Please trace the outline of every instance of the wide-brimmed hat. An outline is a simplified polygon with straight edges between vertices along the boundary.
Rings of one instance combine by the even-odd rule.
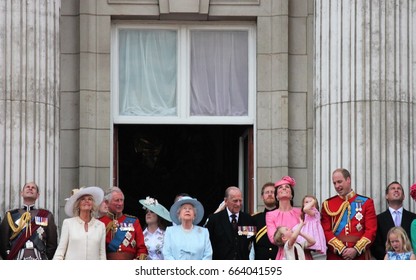
[[[172,220],[176,225],[181,224],[178,217],[177,212],[178,214],[178,209],[184,204],[190,204],[194,206],[196,210],[196,216],[193,222],[193,224],[199,224],[202,219],[204,215],[204,209],[201,203],[196,199],[188,196],[183,196],[185,197],[182,197],[171,206],[170,211],[170,216]]]
[[[297,184],[296,183],[295,179],[289,176],[285,176],[283,177],[282,178],[282,179],[276,182],[275,183],[275,187],[276,187],[286,184],[291,185],[289,186],[293,187]]]
[[[65,205],[65,212],[67,216],[72,217],[74,213],[73,212],[73,208],[76,201],[81,197],[85,195],[91,195],[94,199],[95,206],[96,205],[100,205],[103,200],[104,196],[104,191],[99,187],[93,186],[89,186],[91,187],[83,187],[79,189],[73,189],[71,193],[71,197],[70,197],[66,199],[67,201]]]
[[[146,199],[142,199],[138,201],[143,205],[143,208],[147,209],[153,212],[160,217],[170,222],[171,222],[170,214],[168,210],[155,199],[148,196]]]

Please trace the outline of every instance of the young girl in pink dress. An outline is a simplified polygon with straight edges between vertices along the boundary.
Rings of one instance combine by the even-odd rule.
[[[314,238],[316,242],[313,246],[308,247],[309,250],[313,250],[317,253],[322,254],[326,254],[327,247],[323,229],[320,221],[321,219],[318,203],[317,199],[311,195],[306,195],[302,201],[302,217],[305,222],[302,232],[306,233]],[[299,236],[297,241],[302,242],[304,241],[303,237]],[[297,225],[293,228],[295,228],[299,225]]]

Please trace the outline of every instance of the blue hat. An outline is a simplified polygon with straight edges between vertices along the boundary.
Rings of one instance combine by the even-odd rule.
[[[171,206],[170,211],[170,216],[173,222],[178,225],[181,224],[178,217],[178,209],[184,204],[189,204],[193,205],[196,210],[196,216],[193,222],[193,224],[198,224],[202,219],[204,215],[204,209],[201,203],[196,199],[188,196],[183,196],[185,197],[182,197]]]
[[[142,204],[144,208],[149,210],[155,213],[155,214],[168,221],[171,222],[171,218],[170,217],[169,212],[163,205],[159,204],[157,200],[153,198],[149,197],[146,197],[146,199],[142,199],[138,201]]]

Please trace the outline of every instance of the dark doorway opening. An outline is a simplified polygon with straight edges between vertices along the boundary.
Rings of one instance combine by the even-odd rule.
[[[138,201],[149,196],[155,198],[169,210],[176,195],[184,192],[198,199],[203,204],[205,211],[203,223],[210,213],[216,210],[223,198],[225,189],[230,185],[238,186],[239,181],[239,160],[241,156],[240,149],[240,137],[245,134],[252,126],[240,125],[119,125],[115,128],[117,148],[115,155],[118,161],[116,181],[125,194],[125,213],[137,216],[143,224],[144,218],[144,211]]]

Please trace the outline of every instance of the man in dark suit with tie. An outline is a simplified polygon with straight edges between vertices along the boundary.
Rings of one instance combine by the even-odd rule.
[[[385,192],[385,196],[388,206],[388,208],[383,212],[377,215],[377,227],[376,238],[371,250],[373,257],[378,260],[383,260],[386,253],[385,247],[387,236],[389,229],[395,226],[400,226],[404,228],[410,238],[410,226],[412,222],[416,217],[415,213],[410,212],[403,208],[403,201],[405,197],[403,189],[400,183],[396,181],[392,181],[387,187]]]
[[[226,206],[225,209],[217,213],[210,215],[206,227],[209,231],[211,244],[213,249],[213,260],[248,260],[252,242],[256,233],[254,221],[250,215],[241,211],[242,201],[242,194],[240,189],[234,186],[232,186],[226,189],[224,201]]]

